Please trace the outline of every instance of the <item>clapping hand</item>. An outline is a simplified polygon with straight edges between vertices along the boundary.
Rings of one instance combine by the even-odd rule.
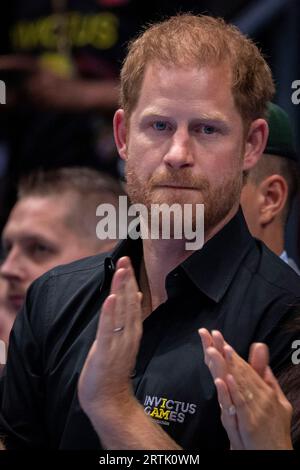
[[[214,330],[211,335],[207,330],[202,328],[199,332],[202,342],[206,364],[209,368],[217,389],[218,399],[221,409],[221,420],[231,442],[231,448],[235,450],[292,449],[290,429],[291,424],[292,408],[282,391],[268,364],[268,350],[266,345],[258,343],[252,345],[248,363],[242,359],[224,339],[220,332]]]

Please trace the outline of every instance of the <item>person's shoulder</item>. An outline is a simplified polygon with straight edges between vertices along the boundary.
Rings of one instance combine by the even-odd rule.
[[[259,252],[259,262],[254,264],[251,267],[251,262],[247,264],[254,274],[258,277],[259,281],[269,287],[278,290],[279,288],[282,292],[299,297],[300,295],[300,276],[285,262],[277,255],[273,252],[262,242],[256,239],[255,238]]]
[[[33,333],[42,342],[50,335],[53,340],[53,332],[57,323],[64,325],[63,329],[57,329],[58,336],[67,334],[69,330],[77,319],[91,315],[92,316],[97,314],[101,305],[101,292],[103,284],[105,269],[104,270],[105,259],[110,257],[108,253],[105,253],[86,258],[64,265],[58,266],[52,269],[33,282],[27,293],[26,299],[22,314],[16,323],[15,331],[23,330],[25,324],[29,325]],[[59,339],[55,337],[55,342]]]
[[[74,275],[83,271],[90,272],[101,269],[104,265],[105,260],[111,253],[102,253],[99,254],[80,259],[67,264],[60,265],[53,268],[47,273],[48,277],[61,277],[70,275],[70,274]]]
[[[42,275],[36,280],[33,282],[32,287],[39,287],[46,282],[53,280],[59,280],[59,282],[63,282],[64,278],[67,279],[71,276],[74,280],[82,274],[80,273],[85,273],[86,276],[92,275],[96,270],[98,274],[102,272],[104,268],[105,259],[111,254],[109,253],[102,253],[100,254],[91,256],[84,258],[65,264],[59,265],[51,269]]]
[[[30,310],[37,311],[42,306],[44,311],[56,309],[59,305],[60,307],[68,303],[69,299],[79,298],[80,294],[83,298],[88,292],[98,291],[104,279],[105,269],[105,259],[110,258],[110,253],[104,253],[85,258],[63,265],[58,266],[51,269],[33,282],[28,291],[26,298],[26,305]]]

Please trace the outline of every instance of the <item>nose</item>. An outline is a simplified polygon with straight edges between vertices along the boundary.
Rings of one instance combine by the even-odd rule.
[[[177,129],[172,136],[169,148],[167,152],[164,157],[164,161],[167,166],[176,169],[193,166],[194,161],[191,138],[187,129]]]
[[[22,267],[21,263],[20,254],[17,248],[13,247],[9,252],[3,263],[1,264],[0,269],[0,275],[5,279],[9,281],[12,280],[18,280],[22,278]]]

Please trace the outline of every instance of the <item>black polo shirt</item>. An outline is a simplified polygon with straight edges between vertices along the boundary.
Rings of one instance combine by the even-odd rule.
[[[252,341],[264,341],[270,346],[271,364],[275,371],[290,363],[291,347],[295,334],[284,327],[283,323],[295,316],[300,290],[300,279],[291,269],[260,242],[252,238],[247,229],[242,213],[238,212],[236,216],[200,250],[194,253],[166,277],[167,300],[156,309],[144,322],[144,332],[132,382],[135,393],[149,415],[184,448],[228,448],[228,441],[220,421],[220,413],[214,385],[208,369],[203,362],[203,354],[197,328],[202,327],[221,330],[226,340],[246,359]],[[110,256],[100,255],[54,269],[35,282],[29,291],[24,309],[17,319],[11,336],[6,373],[1,382],[2,412],[0,435],[7,435],[6,444],[8,448],[43,447],[66,449],[100,449],[99,440],[89,421],[80,408],[77,396],[78,377],[95,336],[100,308],[109,291],[110,283],[116,261],[120,256],[129,255],[137,269],[141,259],[141,241],[126,240]]]

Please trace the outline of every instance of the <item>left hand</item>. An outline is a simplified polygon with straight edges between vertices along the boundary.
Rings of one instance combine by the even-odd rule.
[[[205,328],[199,331],[202,341],[206,362],[214,379],[221,408],[221,420],[230,440],[232,449],[246,450],[264,450],[292,449],[291,436],[291,422],[292,408],[282,391],[268,364],[268,353],[266,345],[257,343],[252,346],[250,356],[250,364],[243,360],[225,341],[221,333],[216,331],[211,336]]]
[[[138,351],[142,332],[142,316],[141,301],[142,295],[139,290],[129,258],[125,256],[118,261],[113,279],[110,294],[105,301],[102,307],[96,338],[90,350],[79,379],[78,392],[80,404],[90,418],[92,422],[97,421],[97,428],[100,420],[113,415],[112,410],[118,410],[122,404],[135,400],[132,388],[130,377],[135,366]]]

